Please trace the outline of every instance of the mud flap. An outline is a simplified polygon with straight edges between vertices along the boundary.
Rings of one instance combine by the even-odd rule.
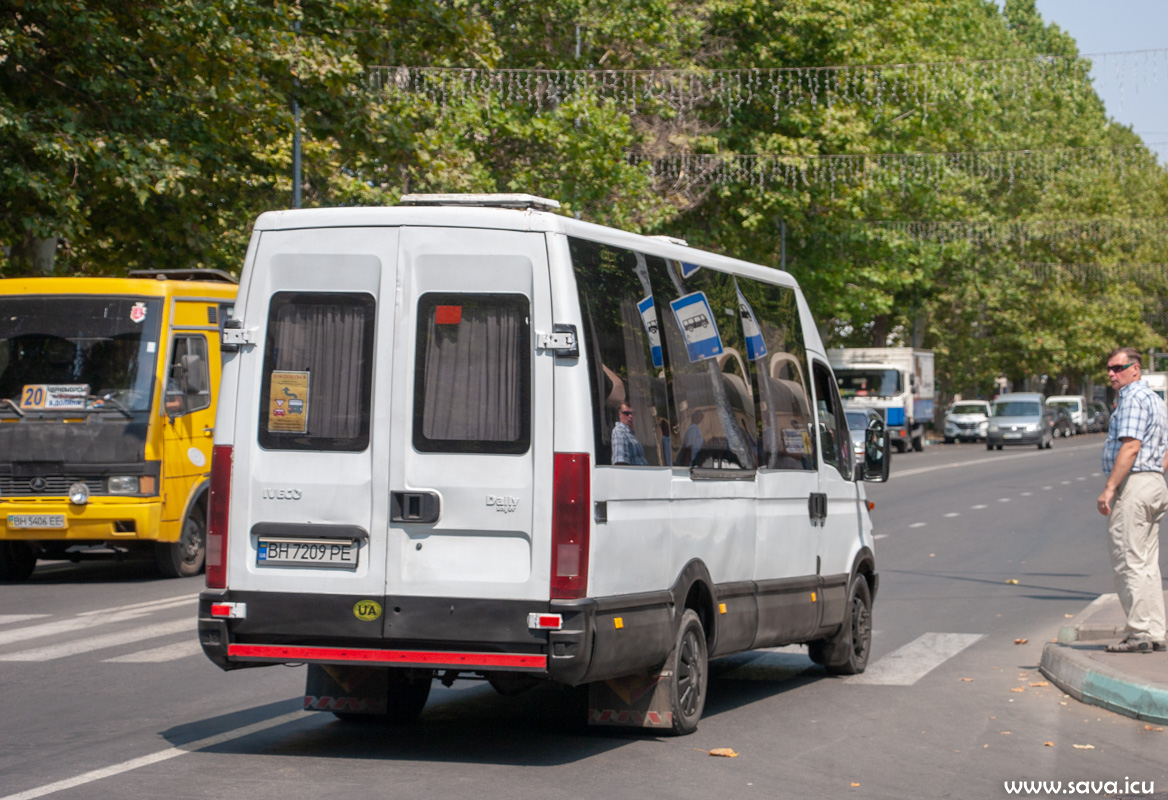
[[[588,721],[590,725],[654,728],[672,728],[673,722],[670,699],[673,676],[670,670],[654,670],[620,678],[589,684],[589,704]]]
[[[308,668],[303,709],[313,711],[326,711],[383,715],[387,713],[388,684],[386,679],[387,668],[341,665],[324,665],[310,664]]]

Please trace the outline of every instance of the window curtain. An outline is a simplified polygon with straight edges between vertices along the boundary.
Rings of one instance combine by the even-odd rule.
[[[309,375],[307,435],[313,437],[336,438],[353,438],[361,435],[361,377],[364,371],[363,336],[366,322],[364,309],[351,306],[319,304],[288,304],[278,309],[275,371],[307,371]]]

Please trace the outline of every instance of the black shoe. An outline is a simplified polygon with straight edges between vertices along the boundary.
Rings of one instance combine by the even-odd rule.
[[[1163,651],[1168,650],[1168,644],[1163,641],[1158,642],[1153,642],[1153,651]]]
[[[1153,642],[1148,639],[1127,638],[1117,643],[1108,645],[1105,652],[1114,653],[1149,653],[1153,652],[1154,646]]]

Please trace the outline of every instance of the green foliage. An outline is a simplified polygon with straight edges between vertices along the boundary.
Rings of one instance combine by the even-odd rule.
[[[894,168],[870,170],[865,179],[788,185],[759,180],[694,187],[662,181],[627,156],[687,153],[785,155],[928,153],[1141,146],[1138,136],[1109,120],[1090,86],[1014,86],[1008,73],[986,67],[920,71],[916,87],[876,103],[795,104],[776,110],[766,96],[742,103],[730,116],[718,102],[700,103],[683,115],[661,102],[633,106],[600,91],[581,91],[541,105],[494,93],[442,98],[414,92],[382,70],[379,90],[370,90],[370,70],[398,65],[492,68],[687,70],[700,77],[718,69],[987,62],[1036,63],[1040,56],[1078,57],[1075,41],[1040,17],[1032,0],[949,0],[548,0],[544,2],[447,0],[144,0],[9,0],[0,11],[0,243],[18,253],[33,240],[61,236],[57,272],[114,275],[134,267],[199,266],[238,269],[255,215],[291,203],[293,100],[302,112],[304,206],[390,204],[409,191],[524,191],[560,199],[567,214],[636,231],[678,235],[699,246],[777,267],[784,249],[789,270],[801,281],[830,345],[918,343],[938,351],[938,377],[944,393],[989,393],[998,375],[1103,379],[1101,355],[1117,344],[1163,348],[1164,339],[1143,320],[1161,309],[1167,287],[1163,278],[1132,279],[1122,265],[1168,263],[1163,241],[1080,236],[998,243],[926,241],[871,224],[891,220],[1006,221],[1168,218],[1168,177],[1149,152],[1140,169],[1064,168],[1051,175],[979,176],[954,168],[925,183]],[[1035,272],[1034,263],[1100,264],[1097,277]],[[16,256],[0,263],[2,276],[30,270]],[[937,93],[937,82],[960,91]]]

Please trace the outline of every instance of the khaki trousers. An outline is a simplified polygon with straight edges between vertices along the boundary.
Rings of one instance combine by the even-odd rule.
[[[1159,565],[1159,537],[1160,523],[1168,507],[1168,486],[1163,475],[1157,472],[1137,472],[1129,475],[1121,485],[1113,500],[1111,513],[1108,519],[1109,544],[1117,594],[1127,617],[1125,636],[1148,638],[1158,643],[1166,639],[1164,593]]]

